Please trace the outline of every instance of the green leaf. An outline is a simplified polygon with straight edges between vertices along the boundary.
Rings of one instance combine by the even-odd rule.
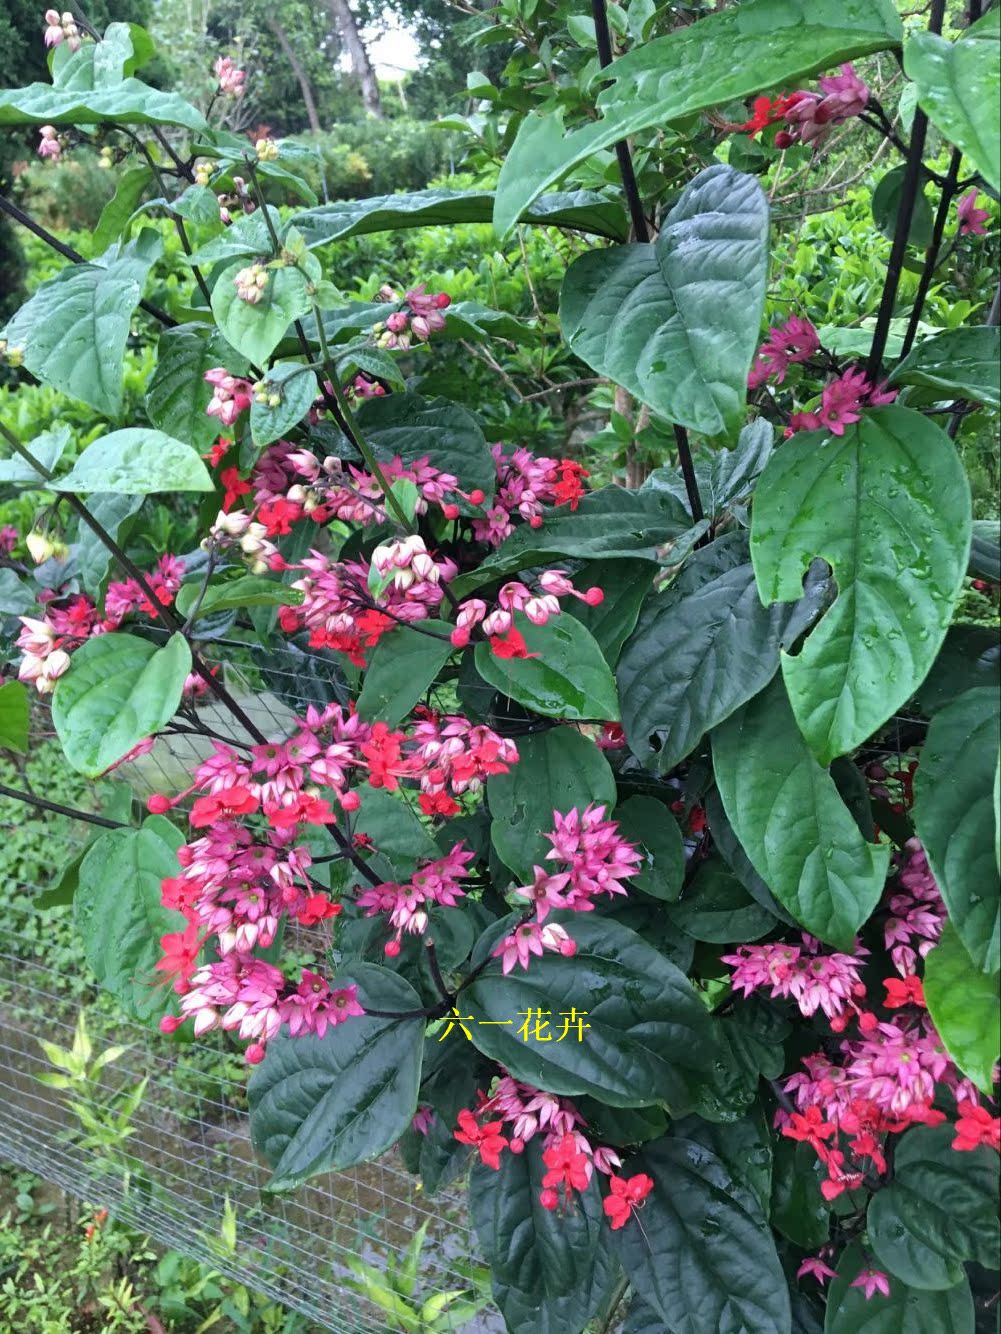
[[[115,418],[121,413],[125,354],[132,314],[140,300],[146,276],[162,250],[162,239],[151,229],[145,229],[116,255],[108,251],[101,263],[70,265],[40,286],[9,322],[3,334],[11,347],[24,347],[24,367],[45,384],[84,402],[103,414]]]
[[[932,720],[915,777],[913,820],[950,918],[975,965],[986,973],[996,973],[1001,965],[1001,893],[995,865],[995,832],[993,793],[999,750],[998,738],[1001,703],[997,691],[985,686],[969,690],[936,714]]]
[[[406,465],[424,457],[434,466],[457,477],[463,490],[481,489],[488,498],[493,494],[496,478],[496,467],[481,428],[471,413],[461,405],[442,398],[426,398],[413,394],[393,394],[364,401],[356,415],[358,425],[380,462],[387,463],[398,456]]]
[[[946,432],[915,411],[895,406],[869,411],[839,439],[823,431],[797,435],[772,457],[754,493],[751,552],[762,603],[800,598],[804,575],[815,556],[831,564],[840,594],[795,656],[783,655],[782,667],[796,721],[822,764],[861,745],[914,694],[933,662],[944,637],[965,575],[971,534],[970,493],[962,465]]]
[[[719,1157],[701,1144],[672,1136],[646,1147],[630,1164],[630,1172],[646,1172],[656,1183],[638,1219],[629,1220],[618,1235],[620,1258],[637,1296],[657,1312],[672,1334],[706,1334],[710,1331],[747,1334],[789,1334],[792,1328],[788,1290],[770,1229],[755,1192],[734,1177]]]
[[[1001,1008],[995,980],[970,969],[968,955],[951,922],[946,922],[938,944],[925,958],[924,992],[929,1012],[936,1029],[956,1065],[988,1097],[993,1096],[993,1069],[1001,1054]]]
[[[685,870],[685,853],[684,844],[677,821],[664,803],[652,797],[640,795],[629,798],[616,809],[615,817],[620,827],[620,834],[638,846],[644,857],[644,867],[631,882],[646,895],[669,902],[677,899],[681,891]]]
[[[870,1267],[869,1260],[858,1243],[852,1243],[842,1252],[836,1278],[832,1280],[828,1294],[824,1334],[973,1334],[975,1326],[973,1301],[968,1281],[964,1278],[956,1286],[944,1291],[932,1292],[909,1287],[899,1279],[891,1279],[889,1298],[877,1292],[868,1301],[862,1289],[850,1285],[861,1271]]]
[[[534,1138],[520,1155],[503,1152],[499,1172],[477,1161],[472,1171],[469,1199],[479,1247],[490,1268],[494,1297],[510,1334],[562,1334],[585,1329],[614,1278],[608,1230],[604,1223],[597,1173],[593,1176],[588,1189],[575,1196],[573,1209],[564,1214],[544,1209],[539,1200],[545,1168],[540,1137]]]
[[[775,916],[751,898],[741,883],[720,858],[711,856],[699,868],[681,900],[672,907],[670,914],[672,920],[684,931],[698,941],[720,944],[735,942],[750,942],[761,938],[776,927]]]
[[[147,391],[146,407],[151,424],[203,453],[214,443],[220,432],[219,420],[205,414],[214,389],[204,379],[205,372],[222,366],[234,374],[243,374],[248,369],[246,363],[235,357],[231,348],[221,334],[202,325],[186,324],[162,331],[159,339],[156,366]]]
[[[999,13],[993,10],[952,43],[931,32],[911,33],[904,49],[904,71],[916,85],[919,104],[939,131],[969,159],[995,194],[1001,189],[1001,145],[995,112],[1001,95],[1001,65],[999,61]]]
[[[284,436],[305,417],[317,395],[316,379],[311,369],[296,362],[281,362],[272,366],[265,374],[262,393],[269,396],[276,395],[280,398],[276,406],[261,402],[256,393],[250,408],[250,423],[253,440],[256,446],[265,446]]]
[[[13,570],[0,567],[0,615],[21,615],[30,611],[37,601],[36,595],[25,585]]]
[[[871,206],[873,219],[878,230],[891,241],[894,237],[907,165],[901,164],[884,174],[872,192]],[[922,250],[927,249],[933,239],[934,221],[931,206],[920,187],[914,201],[907,244]],[[927,178],[922,173],[922,184]]]
[[[942,391],[942,397],[964,397],[997,407],[1001,404],[1001,368],[998,363],[1001,352],[1001,330],[996,326],[985,325],[944,331],[919,343],[895,368],[890,377],[892,383],[916,385]]]
[[[330,203],[293,216],[291,223],[313,247],[349,237],[384,231],[396,232],[417,227],[490,222],[494,204],[494,192],[429,189],[408,194],[396,194]],[[527,209],[519,221],[575,229],[621,241],[627,240],[629,228],[621,205],[594,192],[581,190],[542,197]]]
[[[268,1189],[288,1191],[317,1173],[341,1170],[372,1159],[389,1149],[408,1127],[416,1109],[420,1079],[424,1020],[361,1016],[329,1028],[323,1038],[312,1035],[290,1038],[285,1032],[269,1043],[266,1058],[252,1073],[248,1086],[251,1140],[275,1170]],[[359,963],[346,977],[337,977],[335,987],[357,983],[360,1004],[402,1013],[421,1008],[420,998],[407,981],[385,968]]]
[[[454,650],[447,634],[424,633],[409,626],[399,626],[380,639],[371,656],[357,704],[359,714],[368,721],[384,721],[394,728],[407,715],[433,682]],[[440,626],[441,622],[425,621],[422,626]]]
[[[594,250],[578,258],[567,271],[560,297],[560,321],[571,350],[596,371],[616,381],[665,418],[711,436],[736,427],[745,405],[748,372],[758,343],[767,274],[768,202],[757,179],[718,163],[697,175],[665,218],[656,242]]]
[[[756,1104],[748,1114],[724,1125],[714,1124],[696,1116],[686,1117],[672,1125],[672,1135],[701,1145],[715,1155],[733,1178],[753,1192],[765,1216],[769,1215],[771,1202],[773,1157],[771,1135],[762,1108]]]
[[[600,119],[564,134],[561,116],[550,111],[525,115],[500,173],[493,224],[502,235],[508,233],[525,210],[548,187],[560,181],[575,164],[648,127],[662,127],[696,113],[771,88],[795,88],[805,76],[873,52],[900,46],[902,25],[890,0],[751,0],[642,44],[601,72],[611,83],[597,96]]]
[[[88,496],[87,509],[93,517],[122,548],[132,528],[134,518],[144,503],[143,495],[95,492]],[[87,591],[98,597],[113,558],[106,544],[81,520],[78,526],[76,553],[81,583]]]
[[[776,899],[767,885],[754,868],[726,816],[717,790],[714,786],[705,796],[704,806],[715,848],[753,899],[764,908],[790,925],[794,925],[794,920]]]
[[[890,856],[890,847],[867,845],[828,772],[815,761],[797,728],[781,680],[777,680],[712,733],[714,772],[725,812],[748,858],[778,900],[804,928],[838,949],[850,949],[857,929],[867,920],[881,896]]]
[[[213,491],[214,484],[203,462],[194,449],[161,431],[142,428],[127,428],[113,432],[94,441],[81,455],[69,473],[49,483],[52,489],[76,493],[96,492],[141,495],[163,492]]]
[[[450,585],[457,598],[464,598],[479,587],[532,566],[547,563],[555,554],[591,560],[638,558],[656,562],[659,548],[691,529],[691,520],[677,500],[671,495],[652,492],[635,492],[617,487],[608,487],[583,497],[575,513],[563,508],[549,511],[540,527],[521,526],[473,571],[460,576]]]
[[[925,1244],[920,1234],[908,1226],[908,1200],[906,1192],[896,1189],[891,1181],[870,1199],[867,1215],[867,1234],[877,1264],[887,1270],[890,1275],[914,1288],[929,1291],[941,1291],[954,1287],[963,1277],[963,1267],[959,1261],[942,1256]]]
[[[35,460],[48,471],[52,472],[73,436],[68,426],[63,425],[35,436],[25,447]],[[41,473],[17,454],[0,461],[0,483],[27,483],[34,487],[45,487],[45,479]]]
[[[361,804],[355,820],[355,832],[369,835],[377,853],[387,860],[400,879],[408,879],[420,861],[434,860],[440,856],[440,851],[428,831],[405,800],[380,789],[364,788],[361,793]]]
[[[691,1109],[695,1095],[712,1068],[715,1052],[711,1017],[684,974],[631,929],[596,914],[558,914],[578,948],[573,958],[551,953],[533,959],[527,972],[518,967],[503,977],[500,958],[494,959],[461,994],[458,1005],[477,1021],[470,1029],[476,1046],[522,1081],[568,1097],[586,1093],[611,1106],[633,1107],[662,1104],[678,1115]],[[527,1014],[541,1011],[553,1015],[540,1040],[534,1038],[534,1020],[529,1026],[527,1040],[518,1034]],[[518,919],[512,916],[492,927],[473,954],[486,953]],[[581,1041],[572,1025],[561,1041],[562,1022],[573,1011],[586,1017]]]
[[[44,125],[156,124],[177,125],[196,132],[207,129],[203,115],[176,93],[157,90],[134,78],[126,78],[109,86],[93,88],[54,87],[44,83],[33,83],[23,88],[0,90],[0,125]]]
[[[607,814],[614,809],[616,797],[615,779],[607,759],[592,740],[571,727],[554,727],[538,734],[517,738],[519,761],[505,774],[491,775],[487,782],[487,797],[492,820],[491,839],[500,857],[526,884],[531,882],[533,864],[542,864],[552,845],[542,836],[553,829],[553,811],[566,814],[574,807],[582,809],[590,803],[605,804]]]
[[[655,569],[649,562],[637,560],[603,560],[587,564],[571,578],[575,587],[583,592],[596,585],[605,593],[602,601],[594,607],[577,599],[563,600],[563,611],[581,622],[596,641],[608,665],[614,668],[623,645],[634,629],[642,605],[651,589]]]
[[[645,767],[668,773],[697,746],[703,735],[764,688],[779,669],[779,648],[793,620],[788,605],[761,606],[744,534],[737,532],[725,535],[691,557],[673,585],[646,604],[635,631],[622,651],[617,670],[623,725],[630,748]]]
[[[65,906],[72,903],[79,885],[79,874],[81,866],[89,848],[85,848],[68,862],[42,893],[36,896],[32,902],[33,907],[43,911],[53,907]]]
[[[1001,582],[1001,523],[997,520],[975,520],[973,524],[973,537],[970,556],[970,571],[994,582]]]
[[[930,673],[918,690],[917,695],[923,713],[932,716],[969,689],[980,686],[1001,690],[1001,632],[998,628],[961,623],[951,626]]]
[[[164,980],[158,977],[154,967],[161,955],[160,935],[185,930],[185,918],[179,913],[160,906],[161,880],[179,873],[176,851],[151,829],[113,829],[100,835],[86,853],[79,870],[79,883],[74,898],[74,918],[86,961],[104,988],[113,994],[129,1015],[144,1022],[157,1021],[166,1011],[171,993]]]
[[[237,296],[235,276],[246,266],[244,260],[238,260],[221,271],[212,290],[211,305],[219,330],[231,346],[255,365],[263,366],[294,321],[307,314],[311,306],[304,275],[296,268],[282,267],[268,269],[268,282],[261,300],[253,304]]]
[[[504,694],[540,714],[573,721],[618,719],[619,707],[614,680],[595,640],[580,622],[571,617],[560,615],[551,617],[544,626],[533,625],[521,612],[514,615],[514,629],[523,635],[529,658],[503,659],[494,654],[488,643],[476,645],[475,664],[480,676]]]
[[[831,1206],[822,1197],[817,1169],[818,1161],[810,1146],[780,1137],[774,1145],[772,1191],[769,1216],[773,1226],[796,1245],[805,1250],[815,1251],[829,1240]]]
[[[71,669],[58,680],[52,699],[52,718],[67,760],[74,769],[90,778],[100,775],[142,740],[162,729],[175,713],[180,701],[184,682],[191,669],[191,652],[181,634],[173,635],[162,648],[131,635],[115,633],[89,639],[74,652]]]
[[[129,167],[117,179],[115,193],[102,210],[98,223],[92,234],[93,253],[100,254],[121,235],[137,208],[143,195],[153,178],[153,171],[148,165]]]
[[[264,576],[245,575],[208,588],[198,607],[197,619],[228,610],[247,607],[274,607],[297,602],[301,596],[296,590]],[[176,610],[181,617],[188,618],[199,598],[202,586],[200,582],[185,585],[179,590],[176,600]]]
[[[0,749],[13,750],[23,754],[27,752],[29,733],[29,699],[27,689],[21,681],[9,681],[0,685]]]
[[[717,448],[707,457],[703,455],[694,460],[695,476],[705,514],[715,519],[729,508],[740,516],[741,507],[739,503],[748,499],[753,485],[772,453],[774,434],[773,426],[763,418],[756,418],[741,429],[736,447],[732,450]],[[652,470],[640,490],[666,491],[675,497],[690,514],[686,482],[679,467],[659,467]],[[746,520],[741,516],[739,521],[746,527]]]

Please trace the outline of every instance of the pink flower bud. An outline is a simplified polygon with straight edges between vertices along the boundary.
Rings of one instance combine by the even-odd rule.
[[[152,814],[164,815],[171,809],[171,802],[167,797],[161,794],[153,794],[147,800],[147,810]]]
[[[395,312],[388,317],[386,321],[386,328],[396,335],[405,332],[408,326],[408,319],[407,315],[401,312]]]
[[[384,953],[386,957],[395,958],[401,953],[401,946],[399,940],[388,940],[384,946]]]

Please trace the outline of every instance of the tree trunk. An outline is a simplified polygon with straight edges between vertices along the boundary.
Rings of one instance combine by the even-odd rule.
[[[286,58],[299,84],[310,128],[313,132],[319,132],[321,127],[312,88],[304,67],[291,44],[281,24],[272,15],[267,15],[264,20],[274,36]]]
[[[383,114],[377,78],[366,48],[360,34],[356,19],[347,0],[328,0],[329,7],[349,55],[353,71],[360,84],[364,105],[369,114],[377,118],[382,118]]]

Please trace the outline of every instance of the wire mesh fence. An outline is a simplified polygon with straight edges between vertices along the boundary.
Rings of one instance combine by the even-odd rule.
[[[395,1153],[348,1171],[318,1177],[292,1194],[268,1193],[269,1171],[251,1148],[243,1066],[230,1039],[217,1032],[200,1041],[176,1042],[127,1019],[91,984],[85,965],[67,944],[55,959],[50,948],[53,932],[72,942],[71,906],[38,908],[43,878],[16,839],[29,822],[42,823],[45,847],[37,862],[56,869],[82,848],[86,830],[81,823],[0,801],[0,825],[14,839],[7,862],[7,906],[0,927],[0,1160],[28,1170],[97,1207],[112,1207],[119,1218],[164,1244],[208,1263],[221,1272],[337,1334],[369,1334],[397,1327],[376,1304],[355,1288],[354,1256],[381,1270],[427,1224],[420,1260],[418,1298],[464,1288],[477,1254],[460,1185],[427,1197]],[[339,696],[345,688],[331,659],[289,648],[255,658],[239,641],[212,646],[213,664],[223,671],[249,717],[271,740],[286,736],[307,705]],[[53,1069],[38,1039],[70,1048],[80,1007],[102,1014],[94,1052],[112,1044],[126,1048],[85,1092],[92,1109],[110,1123],[115,1098],[145,1079],[142,1097],[120,1143],[81,1147],[80,1122],[72,1106],[78,1092],[48,1088],[37,1079]],[[163,739],[120,773],[140,796],[153,791],[176,792],[189,784],[192,765],[212,748],[208,738],[184,732]],[[220,737],[246,738],[241,725],[216,704],[201,701],[197,718]],[[500,1315],[491,1306],[455,1328],[491,1334],[504,1328]],[[94,802],[81,779],[76,805],[85,808]],[[39,745],[56,748],[43,718]],[[227,1215],[236,1220],[236,1240],[225,1232]]]

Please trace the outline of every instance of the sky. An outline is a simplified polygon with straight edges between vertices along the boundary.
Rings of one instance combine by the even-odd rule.
[[[410,32],[397,25],[375,37],[368,31],[362,32],[378,76],[387,80],[397,80],[403,72],[415,70],[418,64],[418,49],[416,40]]]

